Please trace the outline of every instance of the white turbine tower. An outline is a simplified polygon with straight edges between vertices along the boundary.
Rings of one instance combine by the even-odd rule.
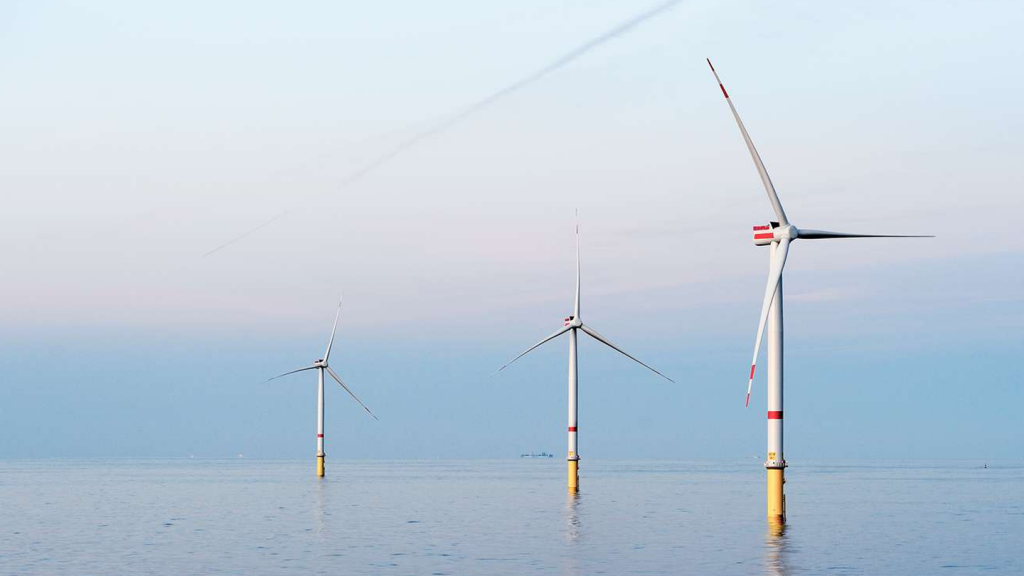
[[[577,438],[578,412],[577,398],[578,386],[577,359],[577,331],[581,330],[593,338],[641,365],[670,382],[674,381],[626,352],[582,322],[580,312],[580,269],[579,246],[579,227],[577,222],[576,229],[576,284],[573,315],[565,318],[563,327],[542,340],[508,362],[497,371],[500,372],[517,360],[538,347],[569,331],[568,407],[568,489],[573,492],[578,491],[578,466],[579,456]]]
[[[916,238],[932,236],[861,234],[799,229],[789,222],[764,165],[752,142],[738,113],[712,64],[707,60],[734,117],[768,195],[778,221],[753,227],[755,245],[770,245],[770,268],[757,330],[747,389],[746,402],[748,407],[756,363],[766,323],[768,324],[767,381],[767,458],[764,465],[767,470],[767,515],[770,522],[780,524],[785,523],[784,470],[787,465],[783,453],[783,301],[782,274],[791,241],[798,239],[877,238]]]
[[[325,474],[324,424],[325,372],[331,376],[361,407],[375,419],[377,418],[362,401],[358,399],[350,389],[330,367],[328,363],[340,315],[341,301],[339,300],[338,308],[331,336],[322,359],[315,360],[312,365],[287,372],[271,378],[267,382],[292,374],[315,369],[318,373],[317,436],[317,452],[316,475],[322,478]]]

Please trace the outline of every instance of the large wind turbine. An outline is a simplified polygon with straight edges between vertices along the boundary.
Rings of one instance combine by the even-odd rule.
[[[579,227],[577,222],[576,229],[576,285],[573,314],[565,318],[563,327],[542,340],[508,362],[497,371],[500,372],[517,360],[538,347],[566,332],[570,332],[569,349],[568,392],[568,452],[567,456],[568,476],[568,489],[573,492],[579,491],[578,466],[579,456],[577,438],[578,410],[577,401],[578,384],[577,361],[577,331],[581,330],[593,338],[671,382],[675,382],[668,377],[630,355],[582,322],[580,312],[580,269],[579,246]]]
[[[324,423],[325,372],[331,376],[341,387],[375,419],[377,418],[362,401],[358,399],[350,389],[330,367],[328,362],[336,332],[341,308],[341,301],[339,300],[338,308],[331,336],[322,359],[317,359],[312,365],[287,372],[269,379],[268,382],[291,374],[316,369],[318,373],[317,436],[317,454],[316,473],[319,478],[325,476]]]
[[[766,323],[768,324],[767,381],[767,458],[764,465],[767,470],[767,515],[770,522],[785,523],[784,470],[787,465],[783,453],[783,303],[782,274],[791,242],[796,239],[883,238],[917,238],[931,236],[859,234],[806,229],[799,229],[788,220],[764,165],[713,65],[707,60],[734,117],[765,188],[778,221],[773,221],[768,225],[755,226],[753,239],[756,246],[770,245],[770,268],[757,330],[745,404],[749,404],[756,363]]]

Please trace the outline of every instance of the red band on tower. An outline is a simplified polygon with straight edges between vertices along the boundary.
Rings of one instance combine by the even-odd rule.
[[[767,411],[767,419],[772,420],[778,419],[779,420],[783,419],[783,411]]]
[[[323,438],[324,436],[324,434],[317,434],[317,438]]]
[[[571,432],[575,432],[577,431],[577,427],[573,426],[569,427],[568,426],[568,431]]]

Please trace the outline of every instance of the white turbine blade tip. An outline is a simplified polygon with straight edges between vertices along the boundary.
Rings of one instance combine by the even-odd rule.
[[[380,421],[373,412],[362,402],[331,368],[327,367],[326,371],[360,406],[376,420]]]
[[[503,370],[533,350],[553,339],[570,330],[571,326],[565,326],[529,348],[508,362],[496,371],[492,376]]]
[[[342,303],[339,297],[339,301],[331,336],[323,357],[325,362],[329,359],[336,333],[337,328],[340,317],[341,305]]]
[[[310,366],[308,367],[302,368],[290,371],[273,377],[266,380],[260,383],[266,383],[283,377],[289,375],[308,370],[316,369],[316,366]]]
[[[581,328],[584,332],[598,341],[623,355],[659,376],[673,383],[676,383],[672,379],[650,366],[636,358],[617,346],[588,326],[584,324]]]

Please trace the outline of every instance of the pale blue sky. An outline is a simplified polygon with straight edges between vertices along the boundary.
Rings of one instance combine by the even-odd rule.
[[[750,227],[771,218],[770,206],[704,58],[711,56],[763,156],[790,217],[798,226],[877,233],[935,233],[935,240],[797,242],[787,267],[787,457],[1021,457],[1024,441],[1016,421],[1024,398],[1018,368],[1024,349],[1024,239],[1020,236],[1024,82],[1020,73],[1024,8],[1020,2],[883,2],[847,4],[687,1],[406,152],[352,187],[338,185],[351,172],[652,5],[631,1],[252,3],[8,2],[0,6],[0,191],[0,268],[0,456],[308,456],[314,451],[315,385],[312,376],[260,385],[258,381],[320,357],[339,291],[346,297],[334,366],[382,419],[375,423],[333,387],[328,394],[328,453],[333,457],[505,457],[532,450],[565,451],[566,342],[554,342],[492,379],[492,370],[553,329],[571,308],[574,207],[581,216],[584,317],[605,335],[677,380],[673,386],[588,341],[581,346],[580,453],[585,457],[761,457],[764,450],[764,379],[757,379],[751,409],[741,408],[768,253],[750,243]],[[201,254],[284,210],[290,215],[209,258]]]

